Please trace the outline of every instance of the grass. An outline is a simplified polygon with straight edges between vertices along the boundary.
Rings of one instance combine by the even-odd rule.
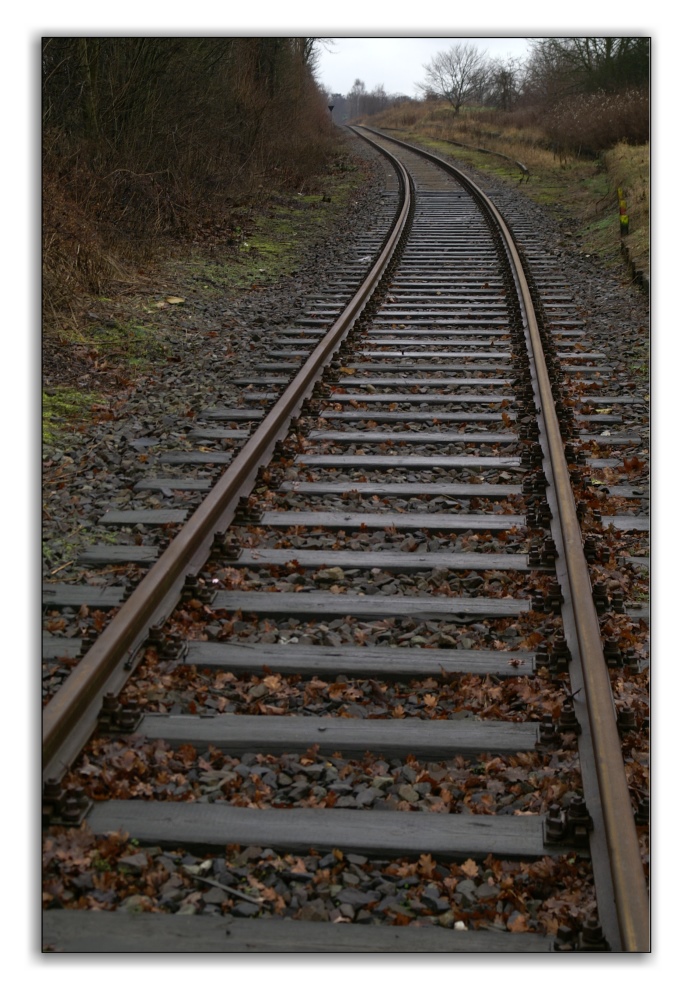
[[[629,220],[629,234],[624,238],[625,245],[636,266],[647,271],[650,269],[649,250],[650,204],[650,145],[632,146],[620,143],[608,152],[604,157],[607,174],[610,179],[613,189],[621,188],[626,201]]]
[[[59,345],[76,356],[86,356],[99,372],[112,373],[120,385],[124,385],[166,356],[169,349],[153,324],[134,320],[106,324],[91,324],[83,328],[66,327],[59,334]],[[58,446],[66,433],[111,415],[109,411],[110,401],[103,393],[85,392],[73,386],[57,385],[42,391],[42,445]],[[101,302],[112,303],[102,298]]]
[[[163,359],[168,354],[168,346],[153,323],[122,319],[106,325],[92,323],[83,328],[66,326],[58,335],[59,348],[72,358],[74,368],[82,369],[86,359],[100,374],[110,374],[120,387],[129,385],[135,377]],[[44,445],[58,446],[65,433],[106,417],[111,417],[109,398],[102,393],[85,392],[71,385],[53,385],[42,392],[42,440]],[[155,311],[154,307],[143,306],[144,311]]]

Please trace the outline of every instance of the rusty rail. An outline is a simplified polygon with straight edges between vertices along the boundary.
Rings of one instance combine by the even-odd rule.
[[[461,171],[438,156],[383,134],[388,140],[424,156],[455,176],[478,200],[501,231],[518,282],[524,319],[527,325],[542,414],[546,429],[548,450],[545,454],[551,471],[559,513],[559,532],[567,573],[567,583],[560,577],[566,601],[571,608],[579,652],[598,787],[600,793],[617,918],[624,951],[645,952],[650,949],[649,903],[615,716],[615,708],[579,523],[551,386],[532,298],[514,238],[502,216],[481,189]]]
[[[185,576],[190,572],[197,572],[207,557],[217,531],[225,531],[230,524],[239,497],[250,493],[260,466],[267,462],[277,441],[285,436],[291,421],[307,398],[325,366],[358,319],[385,272],[402,237],[410,214],[411,184],[405,169],[388,155],[399,175],[402,197],[395,221],[377,260],[350,302],[312,353],[197,510],[142,580],[43,711],[43,778],[61,778],[95,729],[102,696],[106,691],[118,692],[124,684],[134,658],[152,626],[168,615],[178,599]]]

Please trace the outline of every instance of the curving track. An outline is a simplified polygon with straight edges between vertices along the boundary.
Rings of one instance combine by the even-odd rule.
[[[328,326],[358,273],[348,273],[320,295],[296,326],[284,333],[261,382],[245,383],[243,410],[208,410],[193,435],[209,463],[228,439],[237,445],[219,482],[158,558],[44,710],[45,813],[64,825],[86,820],[95,833],[124,830],[143,844],[216,852],[231,843],[289,853],[350,851],[364,867],[429,857],[436,867],[496,860],[591,859],[596,907],[578,926],[549,936],[541,925],[517,934],[467,922],[460,929],[396,927],[387,916],[365,912],[379,927],[284,920],[277,914],[234,923],[229,937],[214,918],[145,915],[146,929],[117,915],[116,930],[88,912],[47,911],[44,935],[56,948],[341,951],[610,949],[631,951],[648,949],[648,904],[608,665],[634,667],[635,661],[606,646],[598,611],[624,612],[624,604],[597,594],[585,555],[602,526],[629,526],[594,515],[588,530],[582,505],[587,469],[604,464],[593,414],[574,417],[571,387],[601,391],[609,380],[601,356],[585,348],[581,323],[568,316],[563,291],[531,261],[520,261],[514,238],[488,199],[453,168],[377,134],[372,139],[394,161],[402,194],[392,231],[348,307]],[[158,800],[98,800],[92,807],[67,772],[94,730],[116,738],[134,730],[139,745],[161,739],[175,749],[190,744],[201,755],[309,756],[298,768],[300,798],[245,807],[238,792],[209,805]],[[515,783],[516,756],[552,756],[563,753],[565,785],[538,805],[446,806],[437,802],[450,763],[496,770]],[[173,692],[187,674],[238,674],[267,689],[220,713],[211,703],[189,714],[144,695],[156,666]],[[355,762],[361,758],[411,770],[415,787],[392,799],[355,778]],[[335,756],[341,787],[325,792],[306,768]],[[308,679],[328,688],[322,707],[301,687]],[[495,706],[513,692],[521,698],[517,711]],[[634,444],[634,436],[611,432],[611,446]],[[478,687],[479,708],[464,690]],[[370,683],[376,700],[363,700]]]

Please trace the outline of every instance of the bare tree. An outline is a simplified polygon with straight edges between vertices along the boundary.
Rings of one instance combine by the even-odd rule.
[[[504,58],[499,58],[492,60],[487,84],[487,99],[498,108],[505,111],[511,110],[518,96],[522,77],[522,64],[521,59],[510,57]]]
[[[426,96],[433,93],[445,99],[452,105],[455,114],[459,114],[462,104],[471,96],[482,89],[488,76],[489,62],[487,55],[471,44],[457,44],[447,51],[437,53],[429,63],[423,66],[426,71],[426,82],[418,85]]]
[[[647,86],[649,78],[650,39],[646,37],[575,37],[571,38],[548,38],[535,41],[526,69],[527,88],[547,99],[556,100],[573,94],[601,90],[609,92],[617,91],[627,86]]]
[[[352,119],[358,117],[362,112],[361,103],[362,99],[367,93],[365,84],[361,79],[356,78],[352,87],[347,95],[347,99],[349,106],[349,115]]]

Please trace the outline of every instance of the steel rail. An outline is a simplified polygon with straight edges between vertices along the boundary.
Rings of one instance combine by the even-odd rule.
[[[230,525],[239,497],[250,493],[260,467],[267,462],[277,441],[285,436],[291,421],[311,392],[323,369],[360,316],[386,270],[404,234],[410,214],[412,187],[407,171],[388,151],[380,150],[393,164],[399,176],[401,201],[394,224],[374,265],[347,306],[312,353],[196,511],[134,590],[43,711],[42,749],[44,778],[61,779],[95,729],[102,695],[106,690],[121,689],[125,681],[124,667],[130,667],[151,626],[163,620],[162,612],[169,613],[176,601],[190,566],[198,570],[206,559],[217,531],[225,530]]]
[[[558,521],[576,636],[578,645],[597,780],[601,799],[618,923],[624,951],[649,951],[649,902],[616,720],[614,699],[603,649],[603,645],[573,492],[552,390],[530,292],[516,251],[516,272],[520,278],[540,402],[546,430],[547,455],[559,512]]]
[[[472,192],[494,220],[504,239],[517,279],[531,346],[543,419],[545,423],[548,445],[547,457],[552,474],[559,512],[559,528],[567,570],[570,600],[577,638],[599,790],[601,797],[617,916],[623,951],[646,952],[650,949],[649,903],[615,715],[615,706],[603,650],[603,646],[567,462],[533,302],[515,240],[506,222],[484,192],[462,172],[438,156],[383,134],[385,139],[426,157],[453,175]]]

